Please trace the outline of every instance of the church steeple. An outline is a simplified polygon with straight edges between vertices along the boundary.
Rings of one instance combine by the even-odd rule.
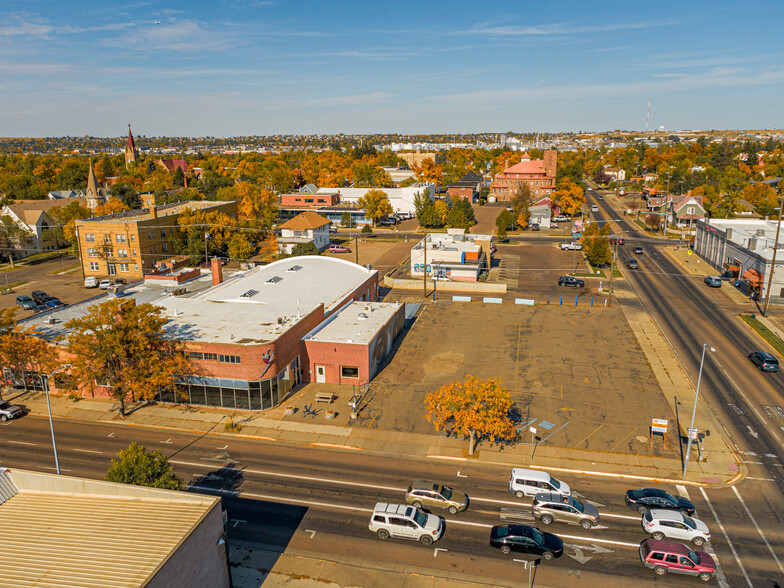
[[[87,206],[91,209],[94,209],[97,205],[101,203],[103,196],[98,188],[91,160],[90,159],[89,164],[88,180],[85,194]]]
[[[126,169],[131,164],[136,162],[138,156],[138,152],[136,148],[135,144],[131,130],[131,126],[132,125],[128,124],[128,136],[127,143],[125,149],[125,155]]]

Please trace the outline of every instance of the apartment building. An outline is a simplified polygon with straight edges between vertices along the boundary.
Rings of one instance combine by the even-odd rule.
[[[522,159],[519,163],[507,168],[502,172],[496,175],[491,185],[491,196],[498,200],[512,200],[522,185],[528,185],[532,196],[535,199],[551,195],[555,188],[555,181],[557,166],[557,152],[553,150],[545,150],[543,160],[531,160],[528,153],[523,154]]]
[[[76,226],[81,264],[85,276],[106,277],[117,276],[131,281],[140,279],[154,269],[155,261],[172,257],[172,237],[178,233],[178,216],[187,209],[206,209],[212,212],[221,212],[235,218],[237,213],[236,201],[190,201],[165,205],[76,221]]]

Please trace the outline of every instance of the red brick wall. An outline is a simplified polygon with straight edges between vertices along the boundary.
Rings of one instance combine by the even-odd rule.
[[[468,199],[470,203],[473,199],[474,192],[472,188],[449,187],[447,191],[450,198],[454,199],[459,198]]]
[[[312,382],[316,382],[316,364],[325,366],[326,383],[333,384],[358,384],[362,381],[369,381],[369,359],[367,346],[359,344],[337,343],[331,342],[307,341],[305,345],[307,349],[307,374],[303,374],[306,380]],[[341,366],[359,367],[359,378],[342,378],[339,371]]]

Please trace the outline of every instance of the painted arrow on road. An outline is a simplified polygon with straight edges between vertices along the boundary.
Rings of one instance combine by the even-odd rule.
[[[593,544],[587,547],[579,545],[564,543],[564,548],[568,547],[575,552],[566,554],[582,564],[584,564],[591,560],[593,555],[604,553],[612,553],[615,551]],[[591,552],[591,555],[585,555],[584,551]]]

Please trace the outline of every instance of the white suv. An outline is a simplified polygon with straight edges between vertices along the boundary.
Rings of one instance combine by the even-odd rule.
[[[696,546],[700,546],[711,539],[710,532],[706,524],[698,519],[690,517],[678,511],[659,509],[654,509],[647,512],[642,518],[642,526],[645,532],[649,533],[654,540],[669,539],[674,539],[690,541]]]
[[[384,539],[395,537],[419,541],[425,545],[429,545],[441,538],[445,529],[442,520],[438,516],[426,513],[412,506],[407,505],[384,503],[376,503],[369,525],[370,531],[375,532],[379,538]]]

